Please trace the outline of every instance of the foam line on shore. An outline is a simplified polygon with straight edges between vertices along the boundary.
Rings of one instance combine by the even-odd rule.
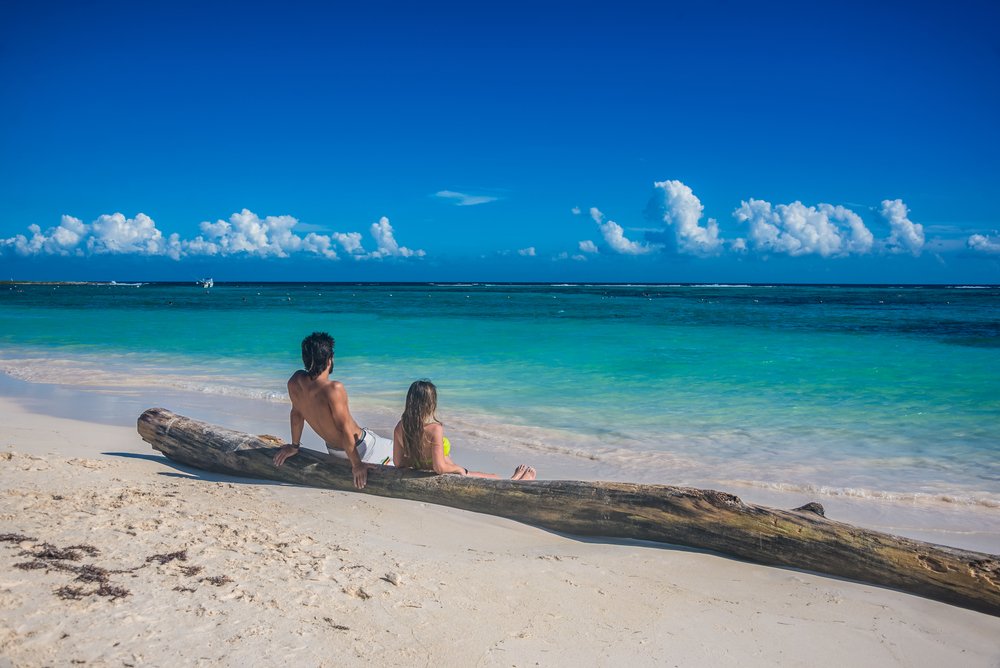
[[[450,433],[467,459],[487,470],[505,470],[523,461],[536,462],[559,477],[567,477],[719,487],[734,483],[743,487],[825,499],[854,498],[901,504],[982,506],[991,509],[1000,509],[1000,495],[983,490],[946,487],[935,490],[910,490],[835,484],[836,475],[866,466],[864,461],[785,460],[776,471],[766,450],[750,458],[723,460],[713,453],[726,450],[725,439],[746,437],[746,433],[656,434],[656,443],[643,443],[643,436],[626,430],[600,434],[578,433],[571,430],[499,422],[495,416],[472,411],[444,416]],[[45,395],[45,386],[64,396],[81,389],[80,398],[91,397],[89,410],[73,410],[81,401],[54,401],[61,415],[116,424],[128,423],[146,408],[160,404],[193,417],[246,431],[282,434],[287,422],[287,394],[273,378],[229,384],[217,382],[223,373],[199,368],[199,375],[181,374],[149,364],[129,372],[130,357],[103,364],[87,354],[73,359],[45,359],[34,356],[16,356],[7,351],[0,359],[0,377],[25,383],[7,394]],[[351,406],[365,424],[388,436],[398,417],[399,407],[385,396],[354,395]],[[754,476],[764,471],[781,474],[786,480],[769,480]],[[306,445],[322,451],[324,445],[315,438],[306,438]],[[33,408],[42,412],[50,409],[40,399]],[[830,479],[829,483],[812,481],[818,476]],[[787,482],[796,478],[810,482]]]

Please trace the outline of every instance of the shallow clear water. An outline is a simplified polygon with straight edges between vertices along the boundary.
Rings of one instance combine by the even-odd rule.
[[[0,370],[23,380],[109,387],[157,387],[284,402],[284,381],[299,364],[299,340],[313,330],[328,330],[337,340],[335,376],[347,383],[353,406],[392,426],[410,381],[429,376],[439,387],[439,416],[471,447],[561,456],[568,471],[583,465],[596,477],[672,483],[802,490],[828,495],[968,504],[986,508],[1000,508],[1000,289],[951,287],[364,285],[219,285],[208,291],[194,285],[149,284],[138,287],[95,285],[25,285],[0,287]]]

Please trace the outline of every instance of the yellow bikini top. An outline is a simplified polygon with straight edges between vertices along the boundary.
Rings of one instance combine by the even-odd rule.
[[[447,437],[442,437],[443,452],[446,457],[450,455],[450,442]],[[433,469],[433,462],[430,460],[426,461],[421,461],[417,463],[420,468],[428,470]]]

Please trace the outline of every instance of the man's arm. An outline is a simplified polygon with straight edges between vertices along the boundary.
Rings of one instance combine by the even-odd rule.
[[[355,485],[358,489],[362,489],[366,486],[368,469],[372,467],[364,463],[357,451],[355,440],[356,434],[352,432],[351,427],[357,426],[349,411],[348,400],[346,390],[340,382],[331,383],[328,393],[334,423],[341,431],[340,438],[343,449],[352,466],[352,471]]]
[[[359,489],[363,489],[367,481],[367,474],[368,470],[371,466],[363,462],[357,452],[356,446],[353,442],[353,438],[351,438],[351,445],[344,448],[344,452],[351,463],[355,486]]]
[[[293,406],[290,412],[291,443],[283,445],[275,455],[273,459],[274,466],[280,466],[289,458],[297,454],[300,447],[301,438],[304,427],[304,416]]]

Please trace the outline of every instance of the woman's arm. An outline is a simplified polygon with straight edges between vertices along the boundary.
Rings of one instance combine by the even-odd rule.
[[[443,427],[439,424],[432,424],[425,426],[425,432],[430,436],[432,447],[432,462],[434,471],[439,474],[456,473],[464,475],[468,475],[468,470],[450,461],[450,458],[444,455],[443,444]]]
[[[474,471],[467,471],[465,475],[471,477],[491,479],[498,479],[501,477],[496,474]]]

